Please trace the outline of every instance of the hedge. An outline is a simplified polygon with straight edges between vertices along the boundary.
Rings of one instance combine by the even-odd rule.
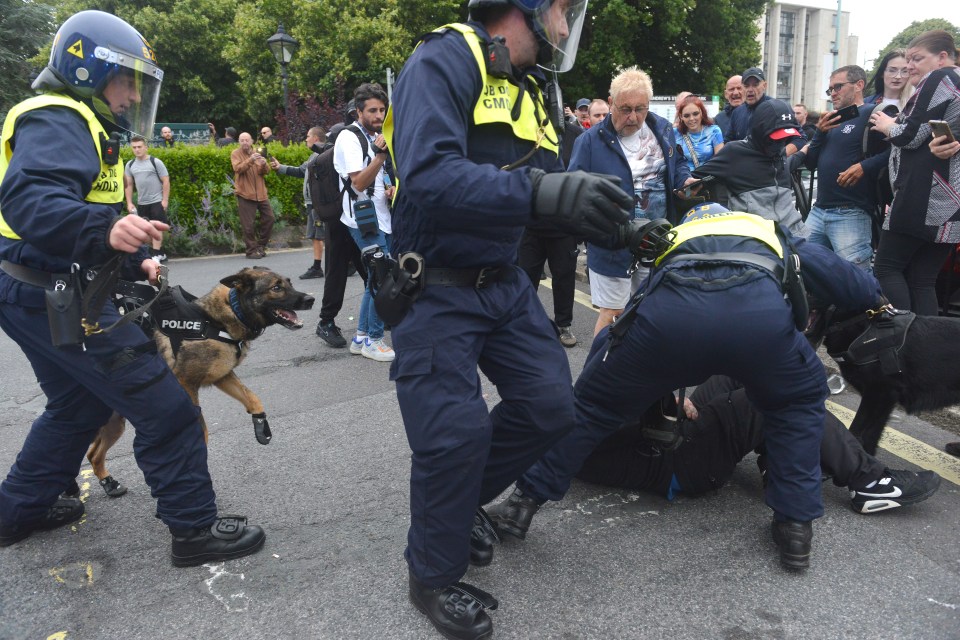
[[[178,144],[174,148],[150,147],[150,154],[163,162],[169,172],[171,185],[168,213],[177,233],[194,234],[209,229],[229,229],[239,232],[236,204],[231,181],[234,177],[229,155],[238,146],[217,147],[213,145],[193,146]],[[302,181],[291,177],[279,175],[271,171],[265,178],[270,199],[279,222],[297,225],[305,220],[304,205],[302,195]],[[271,142],[267,147],[270,154],[278,159],[282,164],[298,166],[309,157],[310,152],[303,143],[287,146]],[[124,165],[134,156],[128,146],[121,150],[121,160]]]

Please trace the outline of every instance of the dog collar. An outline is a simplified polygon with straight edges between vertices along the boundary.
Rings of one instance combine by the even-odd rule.
[[[254,337],[259,336],[263,331],[263,329],[255,329],[250,326],[246,320],[240,306],[239,297],[235,288],[231,288],[228,296],[230,305],[235,315],[239,321],[253,333]]]

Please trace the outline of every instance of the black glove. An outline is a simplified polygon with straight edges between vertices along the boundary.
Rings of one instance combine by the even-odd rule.
[[[576,237],[583,237],[596,242],[605,242],[619,226],[630,221],[635,199],[620,188],[620,178],[611,175],[593,174],[582,171],[563,173],[546,173],[541,170],[532,168],[529,173],[533,186],[533,214],[535,218],[549,220],[558,228]]]

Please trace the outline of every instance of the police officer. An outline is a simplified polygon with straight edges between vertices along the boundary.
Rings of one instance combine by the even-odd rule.
[[[143,244],[159,239],[169,225],[132,215],[120,216],[123,188],[114,132],[151,135],[162,74],[149,43],[125,21],[101,11],[83,11],[69,18],[56,33],[49,63],[33,84],[42,93],[11,108],[3,126],[0,177],[0,328],[23,349],[47,398],[46,410],[34,421],[19,455],[0,487],[0,547],[16,543],[37,530],[52,529],[81,518],[85,506],[76,498],[58,497],[73,483],[90,442],[115,409],[135,427],[134,455],[157,502],[157,513],[173,534],[172,561],[178,567],[254,554],[266,539],[261,527],[246,526],[244,517],[218,517],[198,411],[141,329],[129,323],[107,333],[88,335],[81,345],[53,346],[52,328],[60,316],[45,305],[46,290],[72,287],[72,275],[103,264],[119,253],[129,254],[128,262],[155,283],[159,265],[148,258]],[[120,318],[111,301],[105,301],[98,322],[104,328]]]
[[[577,426],[519,479],[514,494],[489,511],[495,522],[521,522],[543,501],[562,499],[575,475],[599,442],[622,425],[637,422],[646,408],[670,390],[701,383],[713,374],[725,374],[743,383],[748,399],[762,413],[768,472],[766,502],[774,511],[773,536],[779,548],[781,563],[792,570],[808,567],[812,536],[812,521],[823,514],[819,452],[823,431],[827,386],[823,365],[796,325],[806,313],[795,313],[784,298],[784,279],[796,270],[786,269],[794,254],[800,257],[803,283],[815,297],[852,311],[878,307],[882,297],[875,279],[823,247],[792,238],[772,221],[751,214],[730,212],[713,203],[691,210],[657,260],[647,285],[634,296],[618,323],[601,332],[575,386]]]
[[[528,278],[515,264],[523,228],[535,220],[551,220],[567,232],[584,238],[608,235],[632,207],[632,199],[609,179],[582,172],[561,173],[560,142],[540,86],[544,79],[536,64],[561,72],[572,66],[585,10],[586,1],[546,0],[470,0],[471,22],[447,25],[423,39],[399,76],[384,128],[398,176],[393,253],[415,252],[423,256],[425,288],[406,316],[391,331],[397,359],[390,366],[412,454],[411,485],[411,521],[406,552],[411,602],[448,638],[487,638],[493,626],[484,609],[497,606],[493,596],[459,581],[470,563],[485,565],[492,560],[491,528],[478,507],[494,498],[574,424],[569,364]],[[501,401],[489,411],[482,393],[477,367],[497,386]]]

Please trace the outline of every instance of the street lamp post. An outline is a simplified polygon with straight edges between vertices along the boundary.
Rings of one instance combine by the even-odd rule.
[[[286,127],[287,140],[289,143],[291,131],[288,90],[288,78],[287,67],[299,45],[298,41],[285,32],[283,25],[279,23],[277,33],[267,39],[268,46],[281,69]]]

